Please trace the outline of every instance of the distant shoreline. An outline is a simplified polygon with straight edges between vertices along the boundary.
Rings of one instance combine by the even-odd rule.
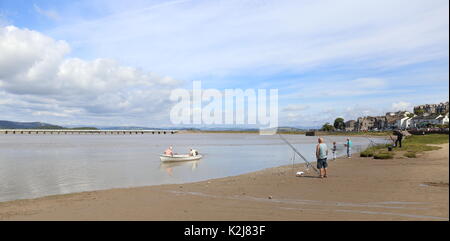
[[[366,136],[385,137],[392,135],[392,131],[374,132],[333,132],[317,131],[313,131],[315,132],[315,136],[357,136],[362,137]],[[234,130],[181,130],[177,133],[201,134],[206,133],[218,133],[237,134],[241,133],[246,134],[259,134],[258,130],[253,131],[249,131],[243,130],[244,131]],[[305,135],[307,131],[285,131],[287,132],[281,131],[283,132],[277,132],[277,134],[290,135]]]
[[[4,128],[0,128],[0,134],[9,134],[5,131],[15,131],[19,130],[24,132],[31,131],[45,131],[49,132],[54,131],[92,131],[93,135],[95,131],[104,132],[110,132],[124,131],[132,133],[133,132],[146,132],[150,131],[159,132],[172,131],[177,134],[255,134],[259,135],[259,130],[168,130],[164,129],[146,130],[138,130],[132,129],[128,130],[102,129],[92,128],[86,127],[88,128],[10,128],[6,129]],[[393,133],[385,131],[381,132],[336,132],[314,131],[316,136],[345,136],[352,137],[350,136],[359,137],[380,137],[378,138],[389,137]],[[306,133],[311,131],[280,131],[275,134],[290,135],[306,135]]]

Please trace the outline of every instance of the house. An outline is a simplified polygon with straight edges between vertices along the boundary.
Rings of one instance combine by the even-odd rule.
[[[359,117],[357,120],[357,126],[356,126],[358,131],[368,131],[368,130],[373,128],[374,124],[374,120],[372,118],[366,117]]]
[[[383,130],[386,124],[386,117],[384,116],[377,116],[375,117],[369,116],[365,117],[359,117],[357,121],[358,122],[356,126],[358,131],[364,131],[377,130]]]
[[[372,116],[360,117],[355,121],[353,120],[345,122],[345,131],[368,131],[401,129],[404,130],[412,128],[419,128],[431,125],[444,125],[449,123],[449,102],[444,103],[436,104],[428,104],[416,106],[414,108],[414,113],[406,111],[389,112],[382,116]],[[418,113],[419,115],[413,114]]]
[[[449,124],[449,114],[448,112],[446,113],[440,117],[437,118],[437,120],[440,126],[441,125]]]
[[[432,104],[428,104],[416,106],[414,108],[414,113],[429,114],[444,114],[449,112],[449,102],[444,102],[446,103]]]
[[[355,130],[364,131],[378,130],[397,129],[406,129],[410,124],[409,120],[412,113],[405,111],[399,111],[397,112],[389,112],[384,115],[386,116],[373,116],[361,117],[357,119],[356,127]]]
[[[412,123],[411,121],[413,117],[404,117],[402,118],[397,120],[395,125],[395,129],[401,129],[403,130],[411,128],[411,123]]]
[[[448,124],[449,120],[448,113],[443,114],[445,115],[439,114],[425,114],[427,115],[413,117],[411,121],[411,127],[419,128],[426,127],[429,125],[441,125]]]
[[[357,121],[353,120],[348,120],[350,121],[345,122],[345,131],[355,131],[357,128]]]
[[[386,113],[386,124],[384,127],[384,129],[404,129],[408,128],[406,123],[405,122],[411,118],[409,116],[413,113],[411,113],[407,111],[399,111],[397,112],[390,112]]]

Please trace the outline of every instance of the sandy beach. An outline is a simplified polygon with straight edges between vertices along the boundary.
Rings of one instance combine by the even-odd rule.
[[[350,159],[341,158],[336,161],[329,161],[329,178],[321,179],[310,173],[302,177],[296,177],[295,172],[304,168],[304,164],[297,164],[294,168],[290,165],[272,168],[242,175],[186,184],[166,185],[121,189],[117,189],[52,196],[28,200],[19,200],[0,203],[0,220],[428,220],[437,221],[449,219],[449,144],[444,144],[440,150],[425,152],[416,158],[397,157],[389,160],[377,160],[370,158],[361,158],[357,155]]]

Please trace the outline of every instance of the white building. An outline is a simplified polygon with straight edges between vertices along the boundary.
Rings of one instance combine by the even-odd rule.
[[[410,124],[410,121],[408,121],[412,118],[408,116],[413,114],[407,111],[399,111],[397,112],[390,112],[386,113],[386,124],[385,128],[388,129],[405,129],[409,128]]]
[[[412,127],[412,121],[413,117],[405,117],[401,119],[398,119],[395,124],[396,129],[408,129]]]
[[[418,128],[423,127],[425,127],[430,124],[433,125],[441,125],[448,124],[449,122],[449,114],[447,113],[443,115],[439,114],[433,114],[425,116],[417,116],[412,118],[410,125],[412,127]]]
[[[442,125],[449,124],[449,113],[444,114],[446,115],[442,115],[442,117],[438,118],[439,124]]]

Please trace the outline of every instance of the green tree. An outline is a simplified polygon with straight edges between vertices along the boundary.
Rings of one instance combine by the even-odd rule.
[[[328,122],[324,124],[321,129],[323,131],[333,131],[335,129],[334,126],[333,126],[329,123]]]
[[[410,118],[414,117],[414,114],[412,113],[410,113],[406,115]]]
[[[335,129],[342,130],[346,129],[345,128],[345,126],[344,119],[342,118],[336,118],[334,122],[334,125],[333,125]]]
[[[425,111],[422,109],[418,109],[414,110],[414,112],[415,114],[420,116],[424,114]]]

